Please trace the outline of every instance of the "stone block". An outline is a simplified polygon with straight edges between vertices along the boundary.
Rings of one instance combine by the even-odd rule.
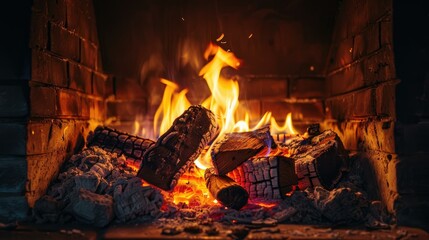
[[[0,152],[4,155],[26,155],[26,137],[27,139],[26,122],[12,122],[10,123],[4,122],[0,124],[0,131],[4,137],[0,138]]]
[[[8,222],[18,220],[23,220],[27,217],[28,211],[28,205],[25,196],[17,195],[10,195],[8,196],[1,196],[0,199],[0,220],[3,222]]]
[[[27,178],[27,165],[25,156],[20,157],[4,156],[0,158],[0,193],[6,193],[11,194],[9,193],[23,194],[25,191],[25,186]]]
[[[22,117],[27,116],[28,112],[28,100],[27,102],[28,94],[28,90],[24,82],[19,85],[0,85],[0,117]]]

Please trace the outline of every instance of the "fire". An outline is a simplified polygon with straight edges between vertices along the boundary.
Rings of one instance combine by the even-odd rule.
[[[215,141],[222,138],[224,134],[232,132],[240,132],[253,130],[268,124],[271,124],[271,130],[272,134],[281,133],[297,134],[297,132],[293,127],[291,113],[287,114],[284,125],[280,126],[270,112],[265,113],[256,125],[251,128],[249,125],[249,112],[245,113],[244,119],[238,119],[236,112],[240,105],[239,100],[239,85],[237,81],[232,79],[226,78],[221,75],[221,70],[226,67],[231,67],[237,69],[243,63],[232,52],[226,51],[214,44],[210,43],[204,54],[206,60],[212,59],[200,70],[199,75],[204,78],[210,90],[211,95],[199,104],[211,110],[218,118],[218,123],[220,127],[220,133]],[[183,202],[187,204],[191,204],[196,201],[202,204],[217,204],[217,201],[208,194],[203,176],[205,169],[212,166],[210,154],[211,150],[209,147],[195,162],[196,168],[191,172],[185,173],[179,181],[173,192],[168,194],[167,198],[172,198],[174,203]],[[179,90],[179,86],[175,83],[165,79],[161,79],[161,83],[165,84],[165,88],[162,101],[154,116],[154,130],[155,136],[159,136],[166,132],[176,118],[186,110],[191,104],[186,96],[188,89]]]

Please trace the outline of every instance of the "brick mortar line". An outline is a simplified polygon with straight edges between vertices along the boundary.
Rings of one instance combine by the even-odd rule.
[[[325,102],[328,100],[334,99],[357,93],[360,93],[370,89],[376,89],[381,86],[388,85],[395,85],[399,83],[400,81],[400,80],[396,78],[393,78],[380,82],[374,84],[369,86],[364,86],[360,88],[356,89],[346,92],[331,96],[325,98],[324,100]]]

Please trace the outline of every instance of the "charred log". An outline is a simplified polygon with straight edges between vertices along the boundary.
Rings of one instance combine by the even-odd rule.
[[[98,126],[88,137],[87,142],[87,147],[93,146],[97,146],[109,152],[126,155],[127,161],[132,163],[136,163],[135,165],[139,166],[144,152],[155,143],[154,141],[136,136],[107,127]]]
[[[164,190],[171,190],[176,184],[181,175],[186,171],[208,143],[218,134],[218,128],[214,115],[211,111],[200,106],[192,106],[175,120],[169,130],[161,136],[155,144],[151,145],[147,151],[143,155],[143,160],[137,175],[150,183]]]
[[[215,170],[212,168],[210,168],[205,171],[204,179],[205,178],[207,188],[213,197],[218,200],[221,204],[229,208],[238,210],[247,204],[248,198],[249,196],[247,191],[236,182],[232,179],[227,176],[220,176],[215,174]]]
[[[295,161],[295,171],[298,177],[298,187],[301,189],[305,189],[308,187],[322,186],[331,190],[340,179],[344,170],[346,169],[348,156],[340,139],[334,131],[326,130],[318,135],[305,139],[295,139],[284,146],[288,148],[290,155]]]
[[[270,133],[269,126],[249,132],[231,133],[225,134],[225,136],[213,146],[211,154],[213,163],[216,170],[219,175],[224,175],[235,169],[245,161],[254,156],[265,148],[275,148],[276,145]]]
[[[262,198],[267,199],[279,199],[286,194],[292,191],[298,182],[294,166],[294,160],[283,156],[263,156],[261,157],[253,157],[246,161],[240,166],[232,171],[228,175],[248,191],[250,199]]]

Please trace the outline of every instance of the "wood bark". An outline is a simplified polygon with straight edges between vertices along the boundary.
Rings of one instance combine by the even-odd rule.
[[[207,187],[212,196],[216,199],[223,205],[229,208],[238,210],[247,204],[249,196],[248,192],[245,189],[232,179],[227,176],[223,175],[223,176],[216,175],[214,168],[209,168],[205,171],[205,175],[204,175]]]
[[[304,189],[308,187],[322,186],[327,189],[332,189],[337,184],[347,167],[348,155],[340,139],[335,132],[331,130],[327,130],[319,134],[305,139],[297,138],[284,145],[290,153],[290,157],[295,160],[295,169],[298,179],[298,185],[299,189]]]
[[[151,145],[143,155],[143,160],[138,172],[138,176],[150,183],[162,189],[167,190],[173,189],[181,175],[186,171],[208,143],[218,134],[218,127],[213,113],[209,110],[201,106],[192,106],[175,120],[169,130],[160,137],[155,144]]]
[[[269,126],[249,132],[229,133],[225,134],[222,140],[216,142],[212,149],[211,155],[214,167],[219,175],[224,175],[235,169],[245,161],[254,156],[262,150],[266,148],[275,148],[276,144],[270,134]]]
[[[133,165],[140,166],[142,158],[144,152],[156,142],[152,140],[136,136],[123,132],[117,130],[109,127],[98,126],[94,131],[95,132],[90,133],[87,139],[87,146],[97,146],[103,149],[108,152],[115,153],[126,156],[128,162],[132,163]]]
[[[294,160],[284,156],[260,156],[256,157],[253,157],[246,161],[240,166],[229,173],[228,175],[243,187],[249,194],[250,199],[255,199],[259,198],[268,199],[280,199],[286,194],[292,191],[298,183],[298,180],[295,171]]]

